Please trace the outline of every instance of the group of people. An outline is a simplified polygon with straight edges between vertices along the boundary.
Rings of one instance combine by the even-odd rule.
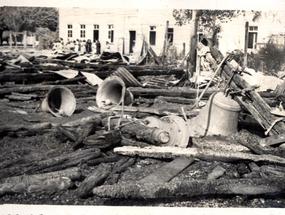
[[[79,39],[71,41],[69,39],[65,44],[62,38],[61,38],[53,43],[53,50],[56,51],[71,51],[82,54],[88,54],[92,53],[101,54],[101,45],[98,39],[96,42],[92,44],[91,40],[89,38],[86,42],[86,40],[79,40]]]

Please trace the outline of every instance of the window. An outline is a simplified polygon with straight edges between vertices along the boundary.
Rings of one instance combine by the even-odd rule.
[[[114,29],[113,31],[114,25],[113,24],[109,24],[108,27],[109,31],[108,29],[108,38],[111,43],[115,42],[114,41]]]
[[[149,41],[150,45],[155,45],[156,43],[156,27],[154,26],[150,26],[150,28]]]
[[[68,30],[68,36],[69,38],[72,37],[72,30]]]
[[[86,33],[85,30],[86,26],[83,24],[81,24],[80,27],[81,28],[80,32],[80,36],[81,38],[85,38],[86,34],[85,36]]]
[[[94,25],[94,29],[99,29],[99,25],[95,24]]]
[[[173,44],[173,40],[174,30],[173,28],[168,28],[167,31],[167,39],[170,44]]]
[[[258,26],[249,26],[248,37],[248,48],[251,49],[256,49],[257,38],[258,32]]]
[[[69,35],[67,35],[69,38],[72,37],[72,25],[70,24],[67,25],[68,30],[67,33]]]
[[[81,38],[85,38],[85,30],[80,30],[80,36]]]

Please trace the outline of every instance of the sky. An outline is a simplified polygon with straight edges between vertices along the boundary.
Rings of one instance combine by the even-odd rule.
[[[99,0],[0,0],[0,6],[37,6],[60,7],[76,7],[113,8],[142,8],[155,9],[178,8],[201,9],[232,9],[255,10],[285,10],[285,0],[103,0],[105,1]]]

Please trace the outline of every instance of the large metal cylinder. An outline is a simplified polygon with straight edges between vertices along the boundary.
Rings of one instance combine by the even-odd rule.
[[[41,105],[41,109],[46,112],[49,112],[58,117],[63,116],[70,116],[74,113],[76,106],[76,100],[74,95],[71,90],[65,87],[53,87],[47,94]]]
[[[203,136],[218,135],[227,136],[237,132],[238,119],[238,115],[240,110],[240,107],[238,103],[229,97],[227,97],[221,92],[212,95],[209,99],[206,106],[202,108],[198,116],[189,120],[189,131],[192,136]]]
[[[128,105],[132,104],[133,100],[133,96],[131,92],[127,90],[124,82],[120,77],[115,76],[111,76],[111,77],[106,78],[101,85],[99,85],[96,96],[96,102],[98,107],[100,108],[104,108],[111,105],[118,105],[122,103],[124,100],[124,105]]]

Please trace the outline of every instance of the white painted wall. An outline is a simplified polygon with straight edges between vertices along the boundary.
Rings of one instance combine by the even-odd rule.
[[[245,42],[245,24],[247,20],[250,26],[258,26],[257,43],[266,43],[272,34],[280,34],[285,33],[285,11],[262,11],[261,17],[255,21],[252,21],[253,13],[249,12],[246,13],[245,16],[241,15],[237,17],[226,23],[223,23],[221,32],[219,35],[219,47],[220,51],[224,54],[233,50],[238,49],[243,50]]]
[[[103,50],[105,49],[108,38],[108,24],[114,24],[114,49],[121,52],[123,48],[123,39],[124,41],[125,53],[129,53],[129,30],[136,30],[136,43],[140,44],[143,37],[149,42],[149,32],[152,25],[156,26],[156,45],[152,47],[158,55],[161,53],[163,48],[165,30],[166,28],[166,21],[169,20],[169,27],[174,27],[174,44],[177,48],[179,54],[183,49],[183,43],[186,43],[186,54],[189,50],[190,30],[190,25],[179,26],[175,25],[175,21],[172,15],[172,10],[170,9],[157,10],[143,9],[97,9],[75,8],[59,8],[59,36],[67,42],[67,25],[72,23],[73,29],[73,35],[72,40],[80,39],[80,24],[86,24],[86,40],[90,38],[93,42],[93,24],[99,24],[99,39]]]

